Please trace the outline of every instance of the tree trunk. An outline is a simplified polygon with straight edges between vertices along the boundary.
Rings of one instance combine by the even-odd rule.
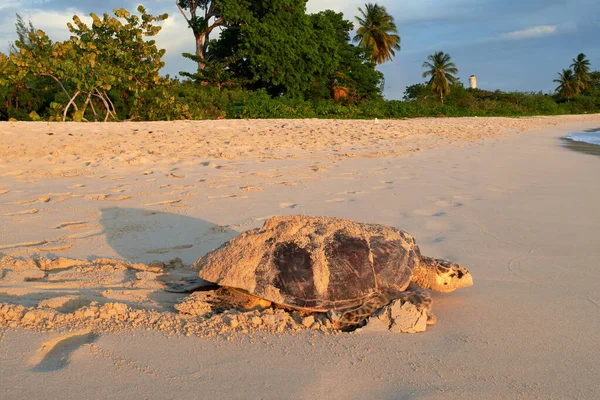
[[[199,58],[198,65],[198,69],[200,70],[204,69],[206,63],[204,62],[205,58],[205,53],[204,55],[205,50],[204,39],[205,35],[206,34],[202,33],[196,37],[196,54]]]
[[[77,91],[71,99],[65,108],[63,114],[63,122],[67,121],[66,120],[66,117],[68,110],[73,103],[75,105],[75,109],[78,110],[76,105],[74,102],[77,97],[80,93],[80,91]]]
[[[444,99],[443,90],[440,90],[441,104],[444,105]]]

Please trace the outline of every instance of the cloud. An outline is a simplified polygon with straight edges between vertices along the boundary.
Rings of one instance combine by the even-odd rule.
[[[555,35],[559,33],[559,25],[542,25],[520,30],[514,31],[503,34],[499,37],[502,39],[509,40],[524,40],[545,37]]]

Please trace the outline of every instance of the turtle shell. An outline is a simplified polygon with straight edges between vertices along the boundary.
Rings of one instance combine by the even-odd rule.
[[[195,262],[194,267],[198,268],[200,278],[219,285],[234,288],[281,305],[314,311],[343,310],[362,304],[369,297],[380,294],[390,289],[404,291],[410,282],[413,268],[418,264],[421,255],[413,237],[409,234],[389,226],[363,223],[338,218],[301,216],[274,217],[266,221],[262,228],[246,231]]]

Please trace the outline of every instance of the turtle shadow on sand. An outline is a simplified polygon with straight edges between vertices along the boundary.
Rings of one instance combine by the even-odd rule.
[[[100,222],[103,227],[103,232],[110,247],[122,258],[128,262],[149,264],[158,261],[168,264],[170,260],[181,259],[180,267],[176,268],[166,268],[162,276],[157,279],[164,284],[197,277],[197,272],[189,266],[200,257],[213,250],[240,233],[226,226],[219,225],[202,219],[179,214],[148,209],[117,207],[102,208]],[[170,293],[162,290],[155,290],[147,295],[149,299],[159,306],[164,310],[174,311],[174,306],[184,298],[185,294]]]
[[[178,214],[144,209],[112,207],[101,209],[101,222],[108,245],[119,255],[120,261],[113,255],[100,252],[84,260],[58,257],[51,254],[36,254],[29,258],[0,257],[5,260],[0,269],[0,277],[18,286],[13,290],[28,290],[32,293],[12,295],[10,291],[0,294],[0,302],[31,307],[43,304],[60,312],[73,312],[94,303],[101,305],[117,301],[135,309],[153,309],[160,312],[171,311],[186,295],[165,292],[162,287],[165,283],[197,276],[197,272],[189,266],[192,262],[239,234],[235,230],[200,219]],[[159,266],[152,266],[153,261],[158,261]]]
[[[101,209],[101,217],[100,221],[103,227],[103,232],[109,245],[124,259],[130,262],[139,262],[148,264],[155,260],[166,261],[179,257],[185,264],[189,265],[203,255],[238,235],[237,231],[205,220],[174,213],[146,209],[113,207]]]

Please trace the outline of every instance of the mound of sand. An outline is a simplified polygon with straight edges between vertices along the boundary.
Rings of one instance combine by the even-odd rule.
[[[15,296],[0,296],[0,327],[15,328],[46,332],[90,330],[96,333],[141,330],[150,330],[172,335],[211,337],[222,335],[268,333],[292,333],[301,330],[321,331],[327,334],[336,332],[333,325],[339,313],[310,313],[274,308],[248,311],[218,308],[212,300],[212,291],[195,292],[188,296],[164,292],[165,282],[169,282],[173,276],[192,276],[197,272],[189,266],[183,265],[179,259],[147,265],[103,258],[91,261],[40,257],[26,260],[5,256],[0,259],[0,280],[5,286],[4,290]],[[408,303],[395,303],[390,304],[390,311],[383,311],[373,320],[376,325],[374,329],[388,328],[395,332],[424,332],[427,315]],[[370,324],[366,329],[371,330]]]

